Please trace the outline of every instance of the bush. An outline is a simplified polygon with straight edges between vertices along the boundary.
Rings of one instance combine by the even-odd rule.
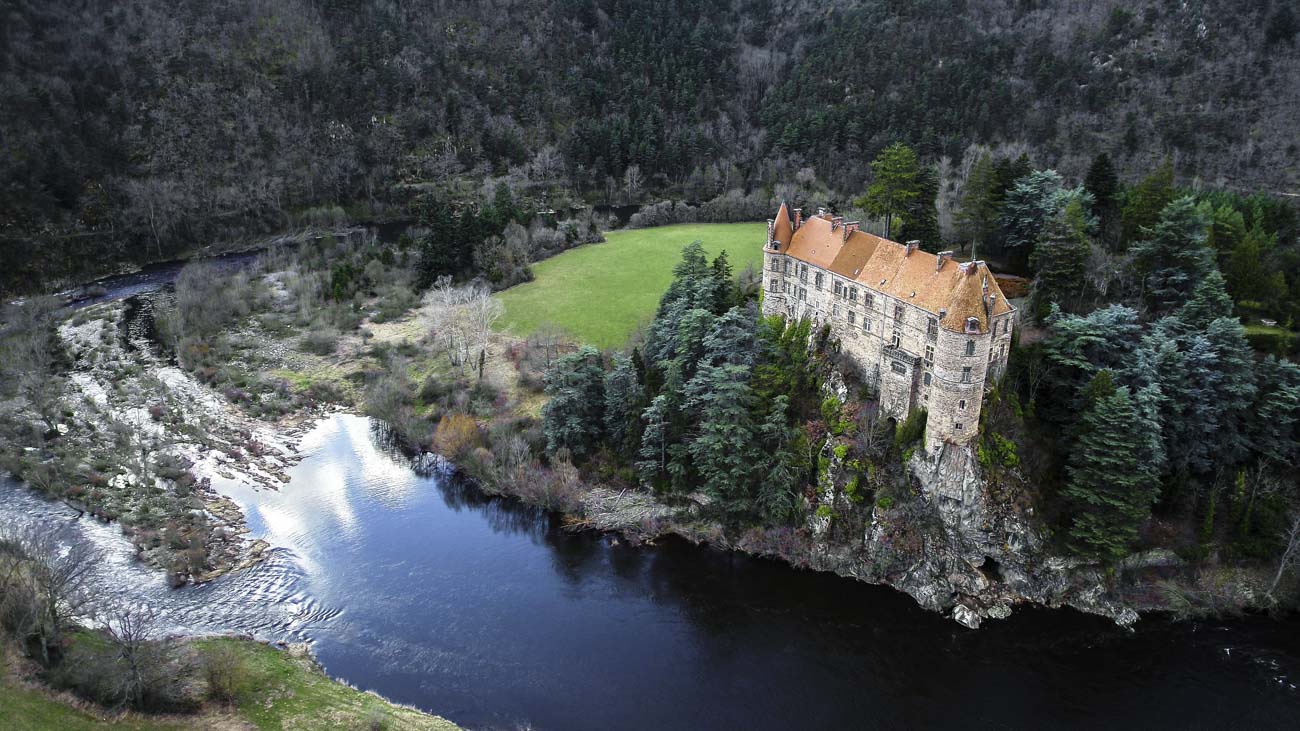
[[[303,337],[300,342],[300,347],[306,352],[322,356],[331,355],[335,352],[340,335],[337,331],[330,328],[314,329]]]
[[[894,442],[896,446],[900,449],[919,440],[924,435],[927,419],[927,412],[921,408],[913,411],[896,429]]]
[[[226,642],[220,641],[211,645],[205,652],[203,660],[203,668],[208,684],[208,694],[211,699],[223,702],[234,702],[245,679],[245,672],[241,658],[238,652]]]
[[[433,440],[434,451],[450,459],[458,459],[469,453],[472,449],[480,445],[480,437],[477,423],[471,415],[457,412],[444,415],[436,428]]]

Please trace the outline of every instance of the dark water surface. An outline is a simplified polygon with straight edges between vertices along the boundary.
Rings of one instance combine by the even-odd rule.
[[[803,729],[808,728],[1296,728],[1300,723],[1300,623],[1256,619],[1182,624],[1146,618],[1132,634],[1104,620],[1067,611],[1023,610],[974,632],[923,610],[895,591],[672,541],[635,549],[604,535],[567,533],[545,513],[416,472],[378,446],[368,419],[339,415],[325,421],[307,437],[291,483],[276,493],[228,483],[217,485],[245,506],[253,532],[276,547],[267,563],[201,587],[168,591],[161,576],[135,563],[115,528],[83,520],[72,524],[82,537],[109,549],[102,582],[123,595],[143,596],[164,609],[173,627],[183,631],[244,630],[269,639],[308,640],[331,674],[474,728],[604,729],[609,728]],[[72,513],[6,482],[0,488],[0,520],[70,521]]]

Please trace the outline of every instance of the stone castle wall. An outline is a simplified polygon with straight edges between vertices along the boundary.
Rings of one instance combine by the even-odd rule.
[[[840,276],[772,250],[770,246],[764,249],[762,310],[765,315],[779,314],[795,320],[806,316],[818,327],[828,322],[843,351],[858,365],[863,379],[877,390],[882,412],[900,421],[916,408],[928,410],[925,450],[930,453],[940,449],[943,443],[967,444],[977,436],[983,390],[1004,372],[1010,348],[1013,313],[997,316],[989,333],[955,333],[938,325],[938,315]]]

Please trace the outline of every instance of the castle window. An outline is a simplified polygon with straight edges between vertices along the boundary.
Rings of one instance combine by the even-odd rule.
[[[770,291],[774,293],[778,292],[780,280],[774,278],[770,280]]]
[[[992,363],[995,358],[995,353],[1000,352],[1000,348],[996,351],[991,348],[989,354],[989,362]]]
[[[780,266],[780,263],[777,258],[773,257],[771,260],[771,264],[770,269],[775,272],[779,270]]]
[[[931,345],[925,345],[925,354],[924,359],[927,365],[932,365],[934,361],[934,347]]]
[[[855,324],[855,319],[856,315],[854,311],[850,310],[847,313],[847,319],[850,324]]]
[[[925,386],[930,386],[932,381],[932,373],[926,372],[923,377],[923,382]],[[928,393],[927,396],[928,399]]]
[[[807,279],[808,270],[807,265],[801,263],[799,266],[799,277],[801,282],[806,283]]]
[[[965,348],[965,356],[973,356],[975,353],[975,340],[967,340]]]
[[[862,327],[863,331],[868,333],[872,332],[872,325],[871,320],[864,317],[862,323]]]
[[[783,282],[782,290],[784,294],[789,294],[791,286],[789,282]]]
[[[841,297],[843,288],[841,283],[837,280],[834,285],[834,293],[836,297]]]
[[[823,286],[824,276],[820,271],[815,274],[815,285],[816,289],[821,290]]]
[[[972,367],[964,367],[963,370],[961,383],[972,383]]]
[[[801,286],[799,289],[799,301],[806,301],[807,290]]]
[[[959,401],[959,409],[961,410],[965,410],[967,405],[967,401],[963,399]]]
[[[848,289],[848,297],[851,302],[857,302],[857,291],[856,287],[849,286]]]
[[[955,422],[954,429],[956,431],[962,431],[964,427],[963,423],[961,422]]]
[[[902,374],[906,374],[907,370],[905,365],[896,361],[891,361],[891,369],[896,373]]]
[[[892,336],[892,340],[891,340],[893,348],[899,348],[901,345],[901,332],[898,330],[894,330]]]
[[[782,262],[782,270],[784,275],[789,275],[790,271],[790,260],[785,258]]]
[[[874,295],[868,293],[864,293],[864,305],[869,309],[874,308]]]
[[[900,305],[895,305],[894,310],[894,319],[898,322],[902,322],[904,315],[904,308]]]
[[[833,313],[832,311],[833,316],[838,317],[839,315],[839,306],[834,304],[833,309]]]
[[[927,337],[932,340],[937,339],[938,321],[936,318],[927,318]]]

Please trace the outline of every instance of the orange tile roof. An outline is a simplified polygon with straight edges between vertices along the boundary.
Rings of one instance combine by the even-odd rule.
[[[938,256],[917,249],[909,254],[906,246],[862,231],[854,231],[845,237],[843,225],[833,225],[830,215],[811,216],[790,235],[789,241],[779,238],[783,253],[862,284],[869,289],[911,304],[936,315],[944,313],[939,324],[950,331],[964,332],[967,317],[977,317],[981,332],[987,332],[989,313],[984,305],[984,288],[987,282],[988,294],[994,296],[992,311],[993,317],[1012,311],[992,274],[982,262],[975,263],[976,270],[968,275],[959,263],[946,258],[938,267]],[[783,232],[781,221],[789,222],[788,212],[783,204],[777,218],[775,230]]]

